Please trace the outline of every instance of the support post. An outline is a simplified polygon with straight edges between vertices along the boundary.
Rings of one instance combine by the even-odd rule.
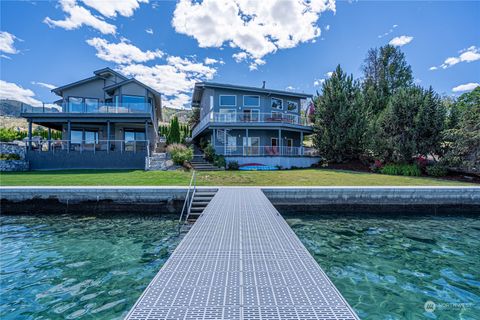
[[[278,129],[278,137],[279,151],[279,155],[283,155],[282,145],[281,130],[282,129]]]
[[[111,152],[110,151],[110,122],[108,119],[107,124],[107,153]]]
[[[227,147],[227,130],[228,129],[224,128],[224,155],[226,155]]]
[[[71,144],[71,123],[69,119],[67,122],[67,152],[70,152]]]
[[[303,131],[301,131],[300,134],[300,155],[302,156],[304,155],[303,140],[304,140]]]
[[[32,121],[30,118],[28,121],[28,150],[31,150],[32,148]]]
[[[212,143],[214,150],[216,147],[216,139],[217,129],[213,129]]]
[[[246,128],[246,146],[247,148],[246,149],[248,154],[249,140],[249,130],[250,129]],[[245,146],[244,145],[244,150],[245,150]],[[245,153],[244,151],[244,156],[245,154]]]
[[[48,151],[52,150],[51,149],[51,128],[48,128]]]
[[[147,141],[144,141],[144,142],[148,151],[149,148],[149,143],[147,143],[148,140],[149,142],[148,131],[148,122],[146,119],[145,124],[145,140]]]

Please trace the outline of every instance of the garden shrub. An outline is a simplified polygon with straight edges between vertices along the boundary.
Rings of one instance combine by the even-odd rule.
[[[415,164],[410,165],[408,164],[388,164],[379,170],[380,173],[390,175],[416,176],[420,176],[421,174],[421,169]]]
[[[239,163],[236,161],[231,161],[229,162],[228,163],[228,169],[231,170],[239,170]]]
[[[215,150],[213,146],[209,143],[208,144],[203,150],[204,152],[204,156],[206,160],[210,162],[214,161],[215,157]]]
[[[209,142],[208,140],[203,137],[201,139],[200,137],[199,145],[201,149],[202,150],[206,150],[204,149],[208,146]]]
[[[224,156],[222,155],[215,155],[214,158],[214,165],[221,168],[225,168],[226,166],[226,161]]]
[[[185,161],[191,161],[193,158],[193,151],[191,148],[187,148],[185,145],[179,144],[172,144],[167,147],[167,153],[168,151],[171,155],[173,162],[178,165],[183,165]]]
[[[441,165],[436,164],[436,165],[426,167],[426,171],[429,176],[438,177],[442,177],[447,175],[448,173],[448,172],[447,168]]]
[[[19,160],[22,158],[17,154],[0,154],[0,160]]]

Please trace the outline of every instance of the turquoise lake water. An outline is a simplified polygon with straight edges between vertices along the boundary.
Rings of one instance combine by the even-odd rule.
[[[180,241],[177,229],[177,215],[164,216],[160,218],[146,217],[108,217],[50,215],[46,216],[0,216],[1,231],[0,238],[1,248],[0,271],[0,319],[119,319],[123,318]]]
[[[341,215],[297,215],[284,215],[290,225],[313,256],[357,313],[363,319],[480,319],[480,217],[435,217],[431,216],[415,217],[390,218],[383,216],[371,216],[363,218]],[[426,301],[434,301],[436,309],[431,312],[424,311]]]
[[[51,215],[45,216],[1,216],[0,303],[0,319],[122,319],[180,241],[177,229],[176,214],[159,217],[109,217]],[[299,237],[362,319],[480,319],[480,219],[476,217],[418,217],[392,218],[377,216],[363,218],[341,215],[296,215],[284,216]],[[435,312],[425,312],[424,303],[429,300],[437,303]]]

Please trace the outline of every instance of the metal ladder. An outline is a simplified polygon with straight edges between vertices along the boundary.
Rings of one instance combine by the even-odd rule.
[[[183,207],[180,216],[179,221],[180,231],[185,226],[192,224],[199,218],[210,201],[215,195],[218,189],[212,189],[198,190],[196,184],[196,172],[194,169],[192,175],[185,199]]]

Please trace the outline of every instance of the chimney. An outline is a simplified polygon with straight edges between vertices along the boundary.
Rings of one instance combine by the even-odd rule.
[[[266,81],[263,81],[262,88],[262,89],[266,89],[265,88]]]

